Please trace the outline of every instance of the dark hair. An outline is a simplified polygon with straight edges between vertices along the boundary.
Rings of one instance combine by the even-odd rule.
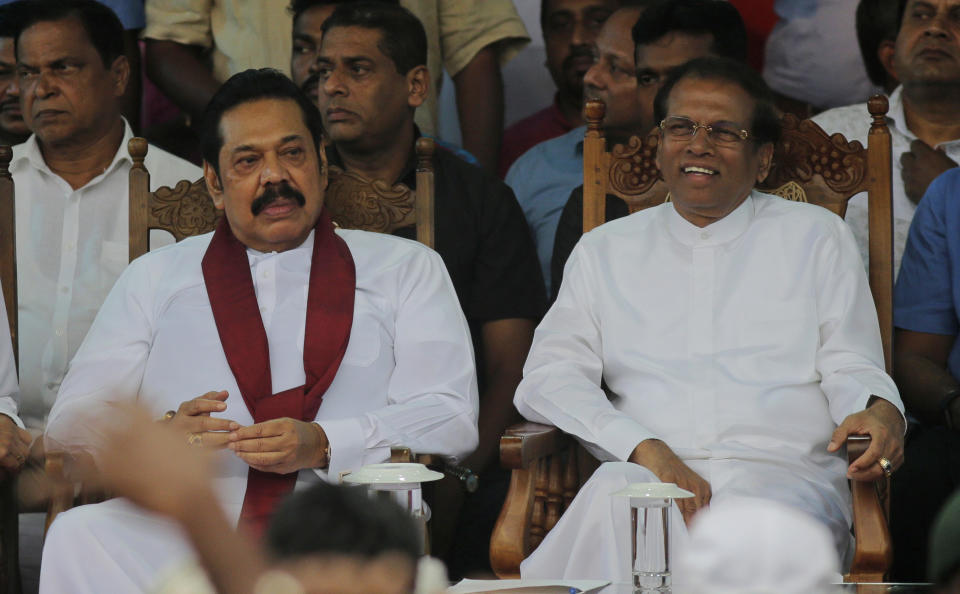
[[[356,2],[358,0],[292,0],[287,10],[291,13],[294,22],[306,11],[315,7],[322,6],[332,6]],[[399,0],[377,0],[384,3],[398,4]]]
[[[427,65],[427,38],[422,24],[411,12],[401,6],[382,2],[357,2],[339,5],[321,27],[323,34],[336,27],[358,27],[376,30],[381,34],[377,45],[380,51],[392,60],[399,74],[404,75],[417,66]]]
[[[747,57],[747,35],[745,25],[738,10],[726,0],[666,0],[646,9],[631,30],[635,48],[655,42],[670,33],[681,33],[693,35],[708,34],[712,36],[712,52],[719,56],[745,62]]]
[[[19,31],[19,25],[20,15],[24,1],[19,1],[3,5],[0,5],[0,38],[15,38]]]
[[[266,536],[267,548],[276,559],[287,559],[317,553],[336,553],[371,558],[388,552],[405,554],[413,561],[421,554],[422,542],[418,528],[408,513],[393,502],[369,497],[363,489],[319,483],[304,490],[293,493],[280,504],[270,522]]]
[[[205,108],[201,121],[199,133],[202,158],[211,165],[219,176],[219,154],[223,141],[220,125],[224,113],[238,105],[263,99],[286,99],[296,102],[300,108],[304,123],[310,132],[317,150],[322,150],[322,126],[319,112],[310,99],[287,77],[275,69],[263,68],[243,71],[232,76],[218,89]]]
[[[686,78],[717,80],[734,84],[740,87],[754,100],[755,106],[749,131],[756,147],[768,143],[775,143],[780,139],[781,131],[780,121],[775,106],[772,92],[758,73],[742,62],[727,58],[704,57],[691,60],[669,74],[654,100],[654,114],[657,122],[663,121],[667,114],[667,104],[671,91],[678,82]]]
[[[15,51],[19,51],[19,38],[24,30],[39,23],[72,19],[76,19],[84,30],[88,39],[100,56],[104,66],[109,69],[117,57],[123,56],[124,48],[123,41],[124,29],[117,15],[109,8],[94,0],[21,0],[10,5],[16,14],[14,29]]]
[[[897,15],[897,34],[902,26],[904,16],[906,9],[909,0],[900,0]]]
[[[900,8],[900,0],[860,0],[856,10],[856,31],[862,58],[869,78],[876,86],[885,87],[889,75],[876,54],[881,41],[895,41],[898,31],[898,24],[900,17],[896,11]]]

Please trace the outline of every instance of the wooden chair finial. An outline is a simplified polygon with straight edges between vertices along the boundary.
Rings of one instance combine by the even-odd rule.
[[[128,151],[133,161],[133,167],[140,169],[144,168],[144,160],[148,150],[148,143],[146,139],[141,137],[132,137],[128,143]]]
[[[885,124],[885,116],[889,108],[889,102],[887,96],[878,94],[869,98],[868,103],[868,110],[872,117],[874,126],[880,124]]]
[[[0,146],[0,176],[6,177],[10,177],[9,170],[9,166],[12,159],[12,148],[8,146]]]
[[[587,123],[588,130],[599,130],[605,114],[605,104],[601,101],[596,99],[592,99],[585,102],[583,110],[584,118]]]
[[[435,142],[433,138],[423,136],[416,141],[415,148],[417,156],[417,171],[433,171],[432,163],[435,150]]]

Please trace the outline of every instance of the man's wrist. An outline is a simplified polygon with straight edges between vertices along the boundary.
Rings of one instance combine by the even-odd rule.
[[[317,432],[318,440],[318,453],[314,467],[322,469],[327,468],[329,465],[331,453],[330,443],[322,427],[317,422],[313,422],[309,425]]]

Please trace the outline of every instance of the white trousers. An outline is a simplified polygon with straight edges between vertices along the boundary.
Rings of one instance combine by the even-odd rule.
[[[536,550],[520,565],[521,577],[533,579],[586,579],[609,580],[615,583],[631,583],[631,530],[628,498],[610,496],[628,484],[638,482],[659,482],[658,478],[647,468],[629,462],[608,462],[601,465],[582,488],[559,521]],[[690,460],[685,463],[710,484],[712,492],[711,507],[721,506],[726,501],[748,497],[772,499],[805,512],[826,525],[831,530],[844,567],[852,544],[850,532],[849,508],[844,510],[834,497],[826,496],[826,485],[818,485],[800,478],[793,471],[767,463],[736,460]],[[678,507],[674,503],[670,512],[669,552],[671,560],[675,560],[687,541],[687,530]]]

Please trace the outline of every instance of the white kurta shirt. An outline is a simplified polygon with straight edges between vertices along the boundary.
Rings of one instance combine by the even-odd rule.
[[[916,205],[906,196],[902,175],[901,156],[911,150],[910,145],[918,137],[907,127],[902,98],[902,87],[898,87],[890,94],[887,122],[891,136],[892,154],[892,183],[894,230],[894,273],[899,274],[901,258]],[[842,133],[848,141],[858,140],[866,147],[871,120],[866,102],[821,112],[811,119],[829,134]],[[868,261],[868,204],[866,192],[855,196],[849,201],[845,219],[852,229],[864,262]],[[960,162],[960,139],[939,144],[936,148],[943,150],[947,156],[956,162]]]
[[[567,263],[557,301],[538,327],[515,400],[520,413],[532,421],[550,423],[577,437],[602,460],[626,460],[642,440],[658,437],[695,468],[713,467],[705,476],[714,486],[725,483],[724,469],[741,463],[753,467],[779,468],[813,485],[828,503],[810,501],[811,514],[850,521],[845,460],[825,450],[834,429],[847,415],[865,409],[871,394],[883,396],[903,411],[897,388],[884,371],[877,315],[853,237],[842,220],[823,208],[755,192],[731,214],[704,228],[695,226],[680,216],[670,202],[606,224],[582,237]],[[757,495],[776,499],[778,486],[759,482]],[[602,379],[610,389],[610,399],[600,388]]]
[[[0,290],[0,413],[8,416],[16,422],[18,426],[24,427],[17,414],[18,410],[19,394],[16,365],[8,330],[9,326],[4,297]]]
[[[21,412],[29,427],[42,427],[70,361],[80,344],[108,292],[128,262],[128,208],[130,159],[126,143],[134,136],[125,121],[125,134],[111,163],[104,172],[76,191],[46,165],[35,135],[13,149],[13,158],[10,169],[15,183],[19,310]],[[182,179],[197,180],[202,174],[201,168],[151,145],[144,161],[151,178],[151,191],[163,186],[173,186]],[[168,234],[151,235],[153,245],[173,243]]]
[[[316,419],[328,436],[331,448],[329,475],[336,481],[340,472],[389,459],[391,445],[406,445],[414,451],[461,457],[476,448],[478,395],[470,334],[444,265],[436,253],[412,241],[367,232],[337,230],[350,249],[356,268],[355,310],[349,344],[336,377],[325,394]],[[216,415],[248,426],[253,423],[222,350],[200,265],[212,233],[156,250],[133,262],[111,291],[69,369],[50,415],[46,435],[48,448],[96,449],[112,402],[138,400],[156,416],[208,391],[227,390],[227,410]],[[268,341],[274,394],[304,384],[303,349],[308,283],[313,244],[313,233],[300,247],[285,252],[265,254],[248,250],[252,276]],[[227,511],[237,518],[245,491],[248,466],[230,452],[222,451],[215,482]],[[319,480],[316,473],[300,472],[300,482]]]

